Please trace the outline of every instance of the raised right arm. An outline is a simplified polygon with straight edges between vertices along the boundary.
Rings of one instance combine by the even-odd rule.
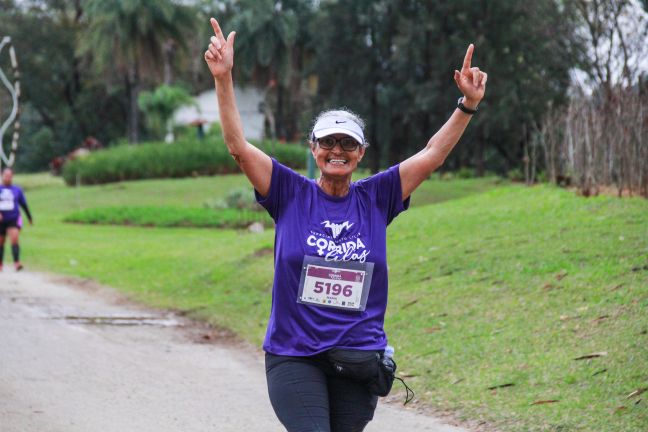
[[[230,153],[256,190],[264,197],[269,193],[272,171],[272,160],[263,151],[246,141],[239,112],[236,104],[232,74],[235,32],[231,32],[225,40],[218,22],[212,17],[210,21],[216,35],[211,37],[209,46],[204,56],[214,79],[219,108],[221,123],[224,139]]]

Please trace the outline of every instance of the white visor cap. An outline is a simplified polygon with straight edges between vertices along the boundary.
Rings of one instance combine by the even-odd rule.
[[[364,134],[361,127],[354,121],[347,117],[336,115],[329,115],[318,120],[315,125],[312,132],[312,140],[314,140],[326,136],[336,134],[344,134],[353,138],[363,146],[365,146]]]

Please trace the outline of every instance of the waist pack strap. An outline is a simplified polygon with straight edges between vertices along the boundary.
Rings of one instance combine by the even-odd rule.
[[[415,396],[415,392],[408,386],[402,378],[398,377],[395,376],[394,379],[399,380],[404,386],[406,390],[406,398],[404,404],[405,405],[413,400]]]

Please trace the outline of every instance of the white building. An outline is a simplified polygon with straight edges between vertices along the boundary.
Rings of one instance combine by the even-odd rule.
[[[235,87],[235,94],[243,125],[245,137],[249,139],[259,140],[263,138],[263,131],[264,117],[262,112],[258,109],[263,100],[263,96],[262,92],[255,88],[251,87],[243,88]],[[215,122],[220,122],[219,111],[215,90],[212,88],[201,93],[194,98],[198,107],[190,106],[185,106],[178,109],[174,114],[173,119],[175,124],[186,125],[198,120],[202,120],[206,121],[206,130]]]

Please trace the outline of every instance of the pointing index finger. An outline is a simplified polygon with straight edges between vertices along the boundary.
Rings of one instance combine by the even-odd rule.
[[[210,22],[213,28],[215,34],[218,39],[224,43],[225,39],[223,35],[222,31],[216,19],[212,17],[210,20]]]
[[[462,71],[463,72],[470,69],[471,65],[471,62],[474,49],[474,45],[471,43],[467,49],[463,64]]]

